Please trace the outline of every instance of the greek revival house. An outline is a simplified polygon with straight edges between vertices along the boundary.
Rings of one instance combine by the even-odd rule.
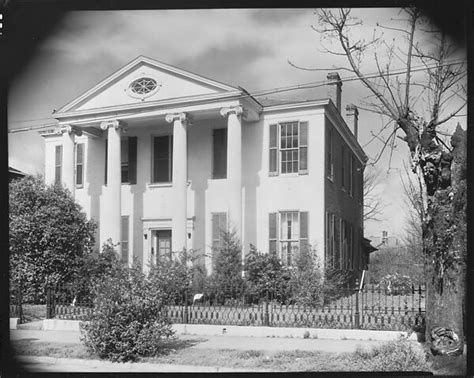
[[[328,99],[268,105],[239,87],[230,86],[142,56],[136,59],[54,113],[59,128],[41,133],[45,142],[45,178],[48,183],[61,183],[68,188],[90,218],[98,222],[97,248],[108,239],[118,244],[118,250],[124,262],[131,263],[135,255],[141,260],[145,270],[154,262],[184,248],[197,250],[206,255],[206,269],[211,270],[212,247],[221,243],[222,229],[233,229],[243,245],[243,259],[252,243],[262,252],[276,252],[284,264],[292,264],[300,248],[308,243],[314,246],[321,260],[343,269],[358,271],[366,269],[367,257],[363,251],[362,216],[363,199],[362,178],[366,157],[357,140],[357,107],[346,106],[344,117],[341,113],[341,81],[337,73],[328,74]]]

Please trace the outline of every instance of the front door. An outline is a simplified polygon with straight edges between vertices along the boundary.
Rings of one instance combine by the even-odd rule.
[[[171,258],[172,253],[171,252],[171,230],[154,230],[153,233],[153,239],[152,254],[155,254],[156,258],[156,263],[161,262]]]

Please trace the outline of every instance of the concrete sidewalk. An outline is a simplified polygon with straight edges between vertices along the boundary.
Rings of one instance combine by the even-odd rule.
[[[216,350],[223,349],[248,350],[275,351],[292,351],[296,350],[313,351],[323,351],[335,353],[352,352],[356,350],[357,346],[361,346],[367,349],[373,346],[380,345],[383,341],[355,340],[311,339],[293,338],[285,338],[230,336],[225,335],[221,336],[176,335],[181,340],[195,340],[200,342],[189,348],[202,349],[212,349]],[[53,331],[31,330],[10,330],[10,340],[27,340],[31,342],[72,343],[80,343],[80,333],[76,331]]]
[[[139,363],[115,363],[106,361],[58,358],[30,356],[19,356],[18,361],[25,370],[32,372],[96,372],[100,373],[123,372],[182,372],[270,372],[273,370],[233,368],[206,366],[179,365],[167,364]]]

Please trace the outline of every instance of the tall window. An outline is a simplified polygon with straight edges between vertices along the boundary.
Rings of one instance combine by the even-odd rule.
[[[165,183],[172,182],[172,158],[173,138],[170,134],[165,136],[158,136],[153,138],[153,160],[152,183]]]
[[[350,156],[349,163],[349,193],[351,197],[354,196],[354,181],[356,170],[355,171],[354,160],[352,153]]]
[[[269,215],[269,253],[276,253],[280,258],[283,264],[290,266],[294,264],[301,248],[304,248],[308,246],[308,212],[288,211],[289,212],[271,213]]]
[[[122,248],[122,252],[121,261],[126,264],[128,264],[129,258],[129,216],[121,216],[122,238],[121,244]]]
[[[121,139],[121,182],[124,183],[136,184],[137,158],[137,137],[129,137]],[[105,176],[104,181],[107,185],[107,176],[108,154],[108,142],[109,141],[105,140]]]
[[[55,150],[55,184],[61,184],[62,176],[62,145],[56,145]]]
[[[336,267],[336,260],[337,260],[336,256],[335,235],[335,227],[336,219],[334,214],[326,211],[326,242],[325,257],[326,265],[333,267]]]
[[[334,172],[333,151],[333,134],[332,129],[327,128],[327,132],[326,147],[327,152],[326,161],[326,171],[327,177],[331,180],[335,179],[334,178]]]
[[[270,125],[269,146],[269,174],[272,175],[291,173],[298,173],[303,174],[307,173],[308,167],[307,161],[308,139],[308,122],[298,122],[290,122]]]
[[[345,169],[346,169],[345,165],[346,161],[346,153],[345,148],[342,144],[341,149],[341,184],[342,188],[345,188],[346,182],[345,183],[346,174]]]
[[[350,268],[349,257],[349,228],[348,223],[344,220],[341,219],[340,222],[340,258],[340,265],[341,269],[348,269]]]
[[[80,188],[83,187],[84,165],[84,144],[76,144],[76,187]]]
[[[227,129],[223,128],[224,129],[217,129],[213,130],[213,171],[212,178],[215,179],[227,178]]]
[[[223,246],[223,234],[227,229],[227,214],[224,212],[220,213],[212,213],[212,249],[218,249]]]

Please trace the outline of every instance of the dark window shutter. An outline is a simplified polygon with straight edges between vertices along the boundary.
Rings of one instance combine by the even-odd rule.
[[[278,172],[278,125],[276,124],[270,124],[269,147],[269,175],[276,175]]]
[[[299,132],[299,173],[307,173],[308,167],[307,159],[308,141],[308,123],[306,120],[305,122],[301,122],[299,126],[300,127]]]
[[[108,141],[106,138],[105,143],[105,171],[104,184],[107,185],[107,175],[108,157]]]
[[[277,253],[277,227],[278,229],[277,220],[277,213],[270,213],[269,216],[269,253]]]
[[[57,145],[55,148],[55,184],[61,184],[62,176],[62,145]]]
[[[308,236],[308,212],[300,212],[300,248],[301,250],[305,249],[309,247]]]
[[[129,165],[129,183],[132,184],[136,184],[137,177],[137,137],[129,137],[128,140]]]
[[[227,129],[214,129],[213,132],[213,179],[226,178],[227,176]]]

